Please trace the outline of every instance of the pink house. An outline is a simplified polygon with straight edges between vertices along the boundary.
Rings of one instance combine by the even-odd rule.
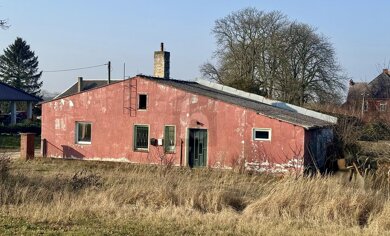
[[[42,150],[45,156],[65,158],[76,158],[92,160],[123,161],[137,163],[173,164],[178,166],[231,168],[239,166],[262,171],[283,172],[291,169],[301,171],[305,168],[324,168],[327,148],[333,137],[332,127],[334,119],[325,115],[279,102],[273,103],[269,100],[259,101],[259,96],[243,92],[202,80],[196,82],[169,79],[169,53],[162,50],[155,53],[155,77],[140,75],[125,80],[112,82],[85,81],[81,79],[67,91],[52,100],[42,104],[42,139],[44,140]]]

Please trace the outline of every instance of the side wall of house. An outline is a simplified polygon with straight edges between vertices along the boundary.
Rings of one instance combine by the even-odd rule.
[[[314,170],[317,169],[322,172],[325,171],[326,163],[327,152],[328,146],[332,143],[333,139],[333,128],[324,128],[322,129],[318,129],[310,130],[306,131],[305,140],[305,150],[306,148],[305,154],[304,163],[306,167],[310,167]]]
[[[203,96],[194,94],[146,79],[137,77],[137,94],[147,94],[147,109],[143,111],[138,110],[135,116],[130,116],[129,110],[124,108],[127,102],[125,97],[131,95],[124,89],[129,81],[125,81],[49,102],[42,105],[42,138],[47,141],[46,151],[48,156],[57,157],[71,157],[135,162],[140,163],[159,163],[162,157],[173,160],[176,165],[188,165],[188,137],[190,128],[207,129],[207,165],[213,167],[222,167],[227,168],[245,164],[252,168],[278,170],[283,171],[288,168],[301,168],[304,153],[305,131],[302,127],[297,126],[258,114],[254,111]],[[149,125],[149,139],[153,138],[160,139],[164,137],[164,125],[174,125],[176,129],[176,136],[175,153],[164,155],[162,146],[150,146],[147,152],[134,151],[134,128],[136,124]],[[76,122],[90,122],[92,126],[92,136],[91,144],[76,144],[75,140],[76,132]],[[271,137],[269,141],[263,141],[253,140],[253,128],[265,128],[271,130]]]

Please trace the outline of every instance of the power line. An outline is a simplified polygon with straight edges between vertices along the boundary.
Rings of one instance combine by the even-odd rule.
[[[86,69],[99,67],[103,66],[107,66],[108,64],[106,63],[104,64],[98,65],[85,67],[75,68],[67,69],[55,70],[47,71],[43,71],[44,73],[59,72],[71,71],[80,70]]]

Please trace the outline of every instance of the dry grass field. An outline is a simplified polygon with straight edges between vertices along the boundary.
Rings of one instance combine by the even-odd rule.
[[[56,160],[51,159],[30,161],[12,160],[10,164],[4,158],[0,165],[0,235],[41,234],[102,235],[112,234],[119,235],[273,235],[390,235],[390,215],[389,184],[385,175],[367,178],[364,184],[355,182],[349,183],[337,177],[316,177],[308,178],[292,176],[278,177],[263,175],[240,174],[229,171],[203,169],[169,168],[162,166],[145,166],[121,163]]]

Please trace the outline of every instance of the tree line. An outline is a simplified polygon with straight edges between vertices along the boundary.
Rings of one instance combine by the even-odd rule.
[[[203,77],[232,87],[271,98],[299,105],[311,102],[336,102],[340,101],[345,87],[344,83],[346,78],[336,58],[335,50],[330,42],[324,35],[317,33],[316,29],[307,24],[289,20],[287,16],[278,11],[266,12],[251,8],[247,8],[232,13],[227,16],[215,21],[215,25],[212,31],[218,46],[214,54],[215,64],[208,62],[202,65],[200,69]]]

